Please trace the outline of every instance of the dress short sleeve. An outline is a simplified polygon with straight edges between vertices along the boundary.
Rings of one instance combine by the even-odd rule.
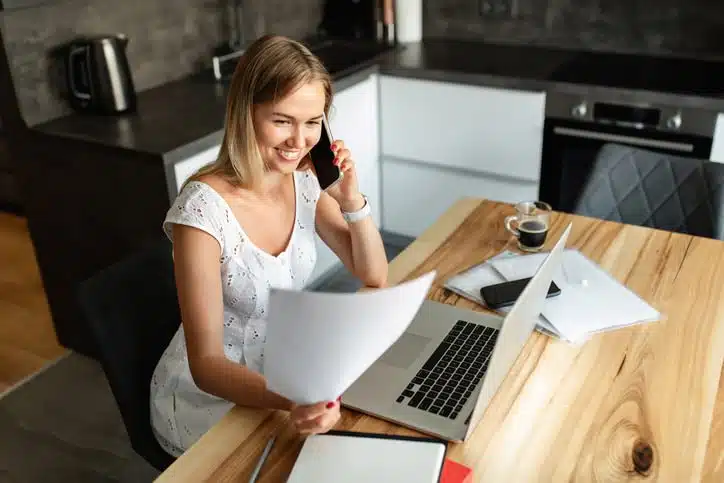
[[[211,188],[201,182],[190,182],[183,188],[170,208],[163,223],[163,230],[172,242],[172,224],[181,224],[197,228],[213,236],[218,242],[223,252],[224,242],[224,211],[219,205],[218,200],[214,193],[210,192]]]

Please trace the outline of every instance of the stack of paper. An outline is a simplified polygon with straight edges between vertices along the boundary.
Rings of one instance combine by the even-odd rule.
[[[564,252],[562,265],[553,276],[553,280],[561,289],[561,295],[547,299],[538,322],[538,329],[542,332],[572,342],[584,342],[591,334],[639,323],[657,320],[661,314],[577,250],[569,249]],[[504,252],[487,261],[447,280],[444,287],[484,306],[479,290],[482,286],[529,277],[533,276],[547,254],[543,253],[518,256],[511,252]]]

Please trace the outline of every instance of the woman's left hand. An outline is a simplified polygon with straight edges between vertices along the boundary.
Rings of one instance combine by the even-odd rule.
[[[343,211],[352,212],[361,209],[364,204],[364,200],[359,190],[358,181],[354,162],[351,158],[351,153],[345,146],[343,140],[335,140],[332,144],[332,150],[336,155],[334,163],[339,167],[343,174],[342,180],[327,191],[338,203]]]

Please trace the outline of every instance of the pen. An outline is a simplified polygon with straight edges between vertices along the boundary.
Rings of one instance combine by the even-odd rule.
[[[260,472],[263,465],[269,454],[275,440],[276,436],[273,436],[268,442],[262,454],[259,459],[255,468],[250,478],[249,483],[254,483],[256,480]]]

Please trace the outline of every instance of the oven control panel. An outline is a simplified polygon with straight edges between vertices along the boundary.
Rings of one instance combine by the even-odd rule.
[[[546,118],[565,119],[635,129],[650,129],[659,131],[711,137],[714,132],[719,111],[703,108],[694,108],[650,102],[639,101],[622,96],[594,94],[580,95],[576,94],[549,92],[546,98]]]

